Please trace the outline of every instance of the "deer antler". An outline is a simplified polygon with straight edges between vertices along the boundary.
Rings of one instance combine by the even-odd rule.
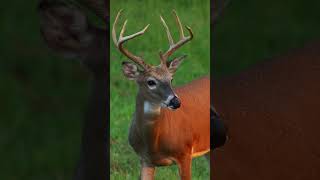
[[[176,21],[177,24],[179,29],[180,39],[177,43],[174,43],[169,29],[166,23],[162,17],[161,15],[160,17],[161,21],[166,30],[167,35],[169,43],[169,49],[163,54],[160,50],[160,54],[161,62],[164,66],[165,65],[167,61],[169,56],[173,54],[176,50],[189,41],[192,40],[193,36],[193,33],[190,27],[186,26],[185,26],[188,31],[190,35],[190,36],[185,37],[183,30],[183,28],[180,20],[175,10],[173,10],[173,13],[175,17]]]
[[[140,31],[131,35],[130,35],[123,37],[123,35],[125,31],[127,20],[124,23],[120,32],[119,39],[117,40],[115,27],[121,14],[122,10],[120,10],[117,15],[115,20],[113,24],[112,33],[113,42],[120,51],[122,53],[130,59],[142,67],[142,68],[147,69],[151,66],[147,64],[146,64],[141,57],[137,56],[133,54],[123,47],[123,44],[127,41],[139,36],[145,33],[145,32],[149,26],[149,24],[143,29]]]
[[[107,11],[107,5],[106,0],[79,0],[79,2],[83,4],[85,6],[86,6],[93,11],[96,15],[104,20],[107,19],[108,14]]]

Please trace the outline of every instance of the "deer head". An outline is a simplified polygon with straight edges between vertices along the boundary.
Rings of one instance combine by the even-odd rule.
[[[136,81],[139,87],[139,91],[141,95],[151,103],[157,105],[171,109],[176,109],[180,107],[180,102],[179,98],[173,90],[172,86],[172,82],[173,76],[179,66],[186,56],[185,55],[180,57],[175,58],[171,61],[168,61],[169,57],[178,49],[193,38],[193,34],[191,28],[187,26],[186,27],[190,35],[186,37],[183,30],[180,20],[175,11],[172,12],[176,20],[179,29],[180,35],[180,40],[175,44],[173,40],[171,34],[167,25],[163,18],[160,16],[161,21],[166,31],[169,42],[169,49],[165,53],[159,52],[160,60],[160,65],[155,66],[145,63],[142,57],[133,54],[123,47],[124,43],[141,35],[145,33],[149,26],[148,25],[140,31],[134,34],[124,37],[123,35],[125,31],[127,21],[125,21],[121,30],[119,38],[117,40],[115,27],[121,14],[121,9],[117,15],[113,25],[112,36],[114,43],[119,50],[123,54],[135,63],[127,62],[122,62],[122,67],[123,73],[128,79]]]

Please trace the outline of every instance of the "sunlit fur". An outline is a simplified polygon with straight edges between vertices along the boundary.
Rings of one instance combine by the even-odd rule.
[[[177,163],[180,168],[185,168],[189,165],[184,162],[188,161],[191,164],[192,157],[202,155],[210,150],[210,81],[208,77],[203,77],[181,87],[174,88],[174,92],[178,95],[181,101],[181,107],[173,111],[167,108],[161,108],[159,113],[144,113],[144,107],[146,98],[139,90],[137,98],[135,114],[130,128],[129,139],[130,144],[136,152],[142,159],[146,163],[151,166],[158,166],[169,165],[174,162]],[[191,174],[190,169],[185,171],[182,175],[187,176]]]

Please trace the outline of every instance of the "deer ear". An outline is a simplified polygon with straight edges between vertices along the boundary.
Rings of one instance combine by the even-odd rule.
[[[43,35],[46,42],[50,48],[67,57],[75,58],[79,58],[88,47],[93,40],[93,36],[90,30],[87,18],[80,10],[71,4],[67,4],[61,1],[42,0],[39,5],[38,9],[40,14],[40,22],[41,32]]]
[[[188,56],[184,55],[177,58],[174,58],[172,61],[168,62],[168,66],[167,64],[170,73],[175,73],[178,68],[182,62],[182,61]]]
[[[136,80],[140,74],[140,72],[136,64],[128,62],[122,62],[122,67],[123,73],[128,79],[132,80]]]

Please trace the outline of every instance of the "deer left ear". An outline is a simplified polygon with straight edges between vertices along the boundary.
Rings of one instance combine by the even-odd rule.
[[[175,73],[178,68],[182,62],[182,61],[188,56],[184,55],[177,58],[174,58],[172,61],[168,62],[168,64],[167,65],[170,73]]]
[[[135,80],[139,77],[140,73],[138,68],[136,64],[128,62],[122,62],[122,70],[124,75],[130,80]]]

